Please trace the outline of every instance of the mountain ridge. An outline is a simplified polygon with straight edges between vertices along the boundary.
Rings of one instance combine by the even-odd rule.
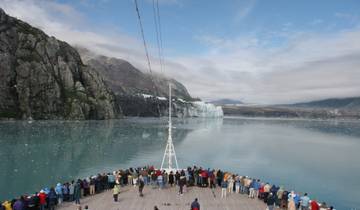
[[[168,85],[172,83],[173,107],[173,115],[178,117],[203,116],[210,110],[205,108],[206,103],[191,103],[198,100],[191,97],[185,86],[174,79],[155,74],[150,75],[139,70],[126,60],[93,54],[88,50],[76,49],[65,42],[49,36],[41,30],[13,17],[9,16],[0,8],[0,66],[2,70],[0,74],[0,119],[33,119],[37,120],[58,119],[72,120],[103,119],[111,119],[126,116],[135,116],[146,117],[163,116],[168,114]],[[219,113],[221,112],[214,106],[209,109]]]
[[[307,108],[323,108],[342,109],[360,109],[360,97],[347,97],[345,98],[331,98],[319,100],[315,100],[307,102],[296,103],[287,105],[281,105],[284,106],[298,107]]]
[[[238,100],[231,99],[227,98],[222,98],[224,99],[220,99],[209,101],[209,103],[211,103],[215,105],[222,105],[237,104],[245,104],[242,101]]]
[[[100,75],[90,67],[83,64],[79,55],[75,49],[65,42],[49,36],[40,29],[33,27],[29,24],[6,14],[4,10],[0,8],[0,64],[1,68],[0,77],[0,118],[33,119],[109,119],[121,116],[121,112],[115,104],[115,97],[104,83]]]

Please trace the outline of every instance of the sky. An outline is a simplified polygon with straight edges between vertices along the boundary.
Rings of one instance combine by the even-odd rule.
[[[360,96],[360,0],[230,0],[155,0],[159,5],[164,64],[161,69],[159,58],[152,0],[138,0],[139,9],[143,24],[146,42],[149,48],[152,71],[174,78],[184,84],[193,97],[199,97],[206,101],[224,98],[240,100],[248,103],[267,104],[277,104],[301,102],[321,99]],[[43,30],[48,34],[68,42],[73,45],[85,47],[98,54],[125,59],[144,72],[149,72],[147,64],[138,21],[133,0],[0,0],[0,6],[9,14],[25,21]]]

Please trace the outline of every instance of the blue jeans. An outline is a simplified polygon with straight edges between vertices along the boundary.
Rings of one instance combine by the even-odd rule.
[[[41,204],[40,206],[40,210],[45,210],[45,204]]]
[[[148,177],[146,176],[143,177],[144,181],[144,184],[147,185],[148,183]]]

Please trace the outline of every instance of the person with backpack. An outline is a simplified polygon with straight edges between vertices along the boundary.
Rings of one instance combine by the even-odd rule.
[[[199,205],[198,200],[196,197],[195,199],[191,204],[191,209],[189,210],[200,210],[200,203]]]
[[[267,203],[268,210],[273,210],[275,205],[275,200],[276,202],[275,197],[276,196],[272,193],[270,193],[267,199],[266,205]]]

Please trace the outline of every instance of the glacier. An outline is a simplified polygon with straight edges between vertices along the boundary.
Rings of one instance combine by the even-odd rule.
[[[183,118],[189,117],[210,118],[220,118],[224,116],[223,111],[221,106],[217,106],[213,104],[204,102],[202,101],[189,101],[182,99],[178,97],[172,99],[172,113],[174,117]],[[162,97],[146,94],[139,94],[139,96],[145,100],[149,100],[154,99],[160,103],[162,108],[161,112],[161,116],[167,116],[168,114],[168,108],[167,104],[169,99],[165,97]]]
[[[221,106],[215,106],[215,105],[210,103],[206,103],[202,101],[197,101],[195,102],[191,102],[193,108],[189,110],[189,113],[190,117],[200,117],[207,118],[205,117],[214,118],[219,118],[223,117],[223,111]]]

